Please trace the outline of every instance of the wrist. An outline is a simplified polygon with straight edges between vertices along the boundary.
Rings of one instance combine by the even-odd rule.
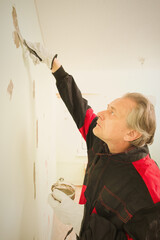
[[[61,67],[61,65],[58,61],[57,59],[57,55],[55,55],[56,56],[53,58],[51,70],[53,74],[54,73]]]

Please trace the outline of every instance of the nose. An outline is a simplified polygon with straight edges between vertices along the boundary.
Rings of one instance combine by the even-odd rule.
[[[102,111],[97,114],[98,118],[100,118],[100,120],[105,120],[106,112],[107,111]]]

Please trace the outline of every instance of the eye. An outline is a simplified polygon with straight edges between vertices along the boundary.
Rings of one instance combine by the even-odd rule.
[[[114,115],[114,113],[111,109],[111,115]]]
[[[113,107],[108,104],[107,110],[109,114],[113,116],[114,114],[115,116],[115,111]]]

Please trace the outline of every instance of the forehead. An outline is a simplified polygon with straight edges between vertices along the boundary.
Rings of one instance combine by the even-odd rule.
[[[114,100],[109,104],[109,106],[114,108],[119,116],[124,116],[128,115],[128,114],[136,105],[136,104],[132,99],[126,98],[118,98]]]

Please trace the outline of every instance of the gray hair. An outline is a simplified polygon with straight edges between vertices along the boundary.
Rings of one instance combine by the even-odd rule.
[[[156,128],[156,120],[154,107],[153,105],[148,98],[143,95],[139,93],[128,93],[124,95],[123,98],[128,98],[132,100],[136,103],[136,107],[134,107],[127,117],[127,123],[128,127],[133,129],[137,131],[141,134],[141,137],[132,141],[131,144],[135,146],[140,147],[144,146],[146,144],[152,144],[154,139],[154,136]]]

